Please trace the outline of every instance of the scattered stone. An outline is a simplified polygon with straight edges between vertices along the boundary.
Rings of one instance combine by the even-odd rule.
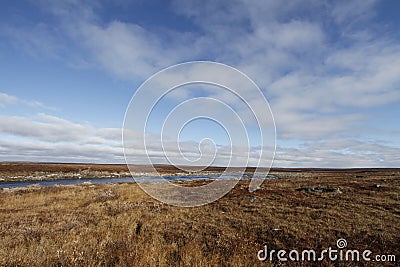
[[[105,202],[109,200],[114,200],[119,198],[120,197],[119,193],[116,192],[110,189],[107,190],[99,191],[95,197],[96,201]]]
[[[270,232],[280,231],[283,229],[276,228],[272,228],[271,227]]]
[[[314,187],[310,186],[302,186],[302,187],[295,190],[299,191],[314,192],[315,188],[314,190]]]
[[[317,186],[303,186],[295,190],[299,191],[303,191],[311,193],[311,192],[328,193],[341,193],[343,192],[339,189],[341,188],[332,188]]]
[[[341,193],[343,192],[339,189],[341,188],[334,188],[332,192],[335,193]]]
[[[371,187],[376,188],[380,188],[382,186],[379,184],[375,184]]]
[[[251,202],[251,203],[256,202],[260,201],[259,200],[257,197],[253,196],[251,197],[246,197],[245,200]]]
[[[253,192],[263,189],[259,186],[256,188],[255,188]]]

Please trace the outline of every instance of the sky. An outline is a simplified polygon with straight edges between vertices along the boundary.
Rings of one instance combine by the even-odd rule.
[[[337,1],[310,0],[302,1],[248,1],[242,0],[220,1],[131,1],[119,0],[89,1],[67,0],[8,1],[0,2],[0,161],[31,161],[125,163],[121,135],[125,113],[132,97],[139,86],[154,74],[172,65],[192,61],[211,61],[229,65],[243,72],[257,84],[270,104],[276,126],[276,151],[273,167],[400,167],[400,18],[398,14],[400,2],[395,0],[377,1],[371,0]],[[216,122],[196,120],[183,128],[180,143],[190,152],[204,138],[212,138],[221,155],[221,161],[215,161],[214,165],[225,164],[230,137]],[[194,96],[202,89],[190,88],[169,96],[168,100],[178,104],[184,100]],[[211,96],[230,104],[231,96],[216,89],[202,91],[201,96]],[[168,104],[161,105],[153,123],[155,133],[159,130],[161,114],[166,113]],[[161,152],[159,146],[153,145],[148,153],[158,156]],[[139,164],[146,154],[138,150],[136,159]],[[260,144],[252,140],[250,150],[254,152]],[[257,153],[251,153],[250,165],[257,161]]]

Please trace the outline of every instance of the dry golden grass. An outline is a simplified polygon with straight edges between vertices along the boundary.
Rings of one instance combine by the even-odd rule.
[[[248,181],[242,181],[225,197],[209,205],[192,208],[179,208],[160,203],[148,196],[135,184],[62,186],[42,188],[38,187],[0,192],[0,266],[221,266],[282,266],[280,262],[260,262],[257,258],[257,252],[267,244],[270,249],[311,249],[320,250],[335,246],[337,238],[346,238],[350,248],[361,250],[370,249],[375,254],[394,254],[400,258],[400,203],[399,199],[400,185],[399,171],[362,173],[363,177],[344,173],[309,173],[307,178],[289,178],[264,181],[262,189],[252,193],[248,193]],[[313,193],[295,190],[304,185],[316,185],[341,188],[342,193]],[[364,262],[344,263],[324,261],[317,264],[305,262],[294,263],[290,261],[290,266],[358,266],[369,265]],[[396,266],[395,262],[386,266]],[[375,189],[376,184],[382,185]]]

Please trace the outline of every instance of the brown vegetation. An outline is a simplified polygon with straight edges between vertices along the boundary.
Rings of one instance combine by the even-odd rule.
[[[57,186],[44,188],[35,186],[23,189],[6,190],[0,191],[0,266],[225,266],[282,266],[281,262],[259,262],[256,253],[266,245],[272,250],[311,249],[320,250],[336,246],[336,239],[343,238],[347,239],[349,249],[371,250],[374,254],[395,254],[398,261],[400,257],[400,203],[399,199],[400,185],[400,170],[345,172],[276,172],[284,178],[265,181],[261,189],[252,193],[248,193],[248,181],[242,181],[226,196],[212,204],[193,208],[179,208],[160,203],[148,196],[135,184],[103,185]],[[312,262],[290,263],[290,266],[362,266],[367,262],[331,262],[326,260],[318,263]],[[305,186],[316,188],[339,188],[340,192],[333,190],[319,191],[296,190]],[[396,263],[387,263],[387,266],[396,266]]]

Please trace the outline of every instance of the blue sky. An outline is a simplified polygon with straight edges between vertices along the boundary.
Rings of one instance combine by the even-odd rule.
[[[382,1],[365,0],[349,1],[145,1],[74,1],[40,1],[1,1],[0,6],[0,160],[124,163],[121,140],[121,129],[126,108],[136,89],[151,75],[174,64],[195,60],[210,60],[230,65],[245,73],[257,83],[270,103],[277,129],[277,147],[274,167],[400,167],[400,34],[399,1],[392,0]],[[226,142],[225,133],[219,133],[218,126],[198,121],[183,131],[185,141],[195,145],[207,133],[215,134],[217,145],[223,146]],[[220,100],[229,100],[228,96],[219,93]],[[144,155],[138,152],[138,163]],[[251,143],[254,148],[259,144]]]

